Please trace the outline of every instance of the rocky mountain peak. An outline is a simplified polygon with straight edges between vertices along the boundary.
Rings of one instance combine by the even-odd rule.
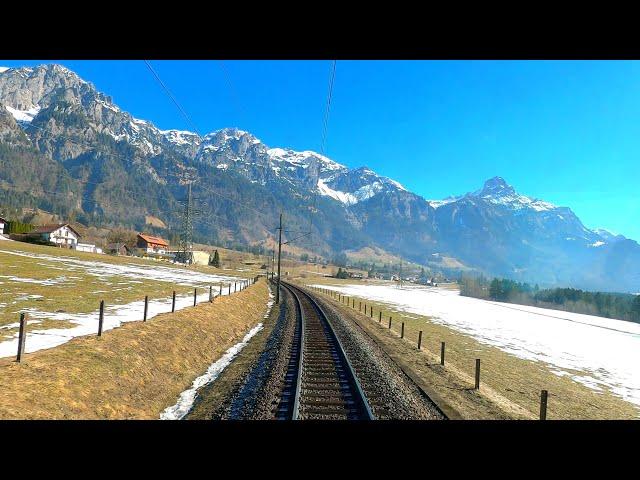
[[[496,196],[513,195],[516,193],[514,188],[508,184],[502,177],[497,176],[490,179],[486,180],[482,189],[479,193],[480,196]]]
[[[45,108],[53,101],[61,95],[71,90],[79,97],[88,93],[97,94],[95,87],[91,84],[83,80],[74,72],[59,64],[45,64],[32,68],[28,67],[10,68],[0,72],[0,97],[7,106],[20,111],[27,111],[37,108]]]

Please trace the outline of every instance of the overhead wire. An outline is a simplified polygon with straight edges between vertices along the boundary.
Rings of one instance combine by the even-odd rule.
[[[202,139],[202,135],[200,134],[199,130],[190,117],[165,84],[152,66],[148,60],[144,60],[144,62],[155,78],[169,97],[189,124],[190,124],[196,134]]]
[[[335,80],[336,68],[337,61],[333,59],[331,66],[329,80],[328,91],[326,101],[326,106],[323,119],[321,140],[320,147],[320,153],[324,158],[325,154],[326,140],[328,131],[328,127]],[[312,208],[310,209],[309,222],[309,232],[313,232],[313,218],[317,210],[317,206],[318,184],[320,180],[320,168],[318,168],[316,179],[313,185],[313,199]]]

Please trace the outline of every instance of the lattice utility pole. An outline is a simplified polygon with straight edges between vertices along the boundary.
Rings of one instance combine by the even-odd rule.
[[[185,212],[184,212],[182,229],[180,237],[180,251],[181,257],[185,264],[191,264],[193,260],[193,245],[192,241],[193,235],[193,220],[192,201],[191,188],[192,182],[189,180],[188,187],[188,193],[185,205]]]

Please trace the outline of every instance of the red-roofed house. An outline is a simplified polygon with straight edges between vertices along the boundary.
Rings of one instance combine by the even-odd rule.
[[[144,250],[148,253],[166,254],[169,244],[167,241],[159,237],[143,234],[137,234],[137,247]]]

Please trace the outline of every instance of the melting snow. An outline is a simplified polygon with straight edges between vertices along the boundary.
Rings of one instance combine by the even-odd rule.
[[[15,109],[5,104],[5,107],[12,115],[17,122],[30,123],[33,119],[39,112],[42,109],[38,106],[35,106],[27,110],[21,110]]]
[[[460,296],[454,291],[412,285],[401,289],[391,286],[367,286],[361,285],[325,286],[321,287],[390,304],[405,312],[431,316],[433,321],[472,336],[480,342],[495,346],[507,352],[528,360],[545,362],[556,375],[566,375],[594,390],[605,387],[629,402],[640,405],[640,324],[594,316],[541,308],[495,302]]]
[[[318,189],[321,195],[328,196],[337,200],[346,205],[349,205],[357,203],[358,199],[352,194],[334,190],[327,186],[323,179],[318,179]]]
[[[427,200],[428,203],[435,209],[436,209],[444,205],[457,201],[461,197],[449,197],[443,200]]]
[[[194,143],[198,138],[198,134],[188,131],[184,131],[176,130],[172,129],[172,130],[159,131],[168,141],[177,145],[186,145]]]
[[[403,191],[407,191],[405,187],[398,182],[394,180],[387,178],[386,180],[397,188]]]
[[[28,320],[28,324],[37,323],[44,319],[70,322],[76,326],[69,328],[53,328],[42,330],[28,331],[25,348],[27,353],[55,347],[65,343],[78,336],[93,335],[97,334],[99,310],[87,313],[44,312],[33,308],[20,310],[29,314],[29,319],[37,319],[32,322]],[[103,331],[111,330],[120,326],[123,322],[142,321],[144,314],[144,300],[140,300],[121,305],[113,305],[105,304],[103,327]],[[171,297],[156,299],[150,299],[148,303],[147,319],[150,319],[161,313],[167,313],[171,311],[172,301]],[[18,334],[17,331],[12,339],[0,343],[0,358],[15,355],[17,350]],[[193,293],[184,295],[176,295],[176,311],[193,305]],[[209,301],[209,291],[197,295],[197,303]],[[228,289],[222,288],[222,295],[228,295]],[[217,297],[221,291],[214,286],[214,291]]]
[[[133,263],[121,264],[113,264],[96,261],[88,261],[67,257],[58,257],[49,255],[0,250],[0,253],[40,259],[53,262],[65,264],[67,272],[81,270],[90,275],[100,277],[117,275],[136,280],[142,278],[146,278],[178,284],[184,286],[200,286],[204,284],[212,284],[237,280],[238,277],[209,274],[180,267],[173,267],[154,265],[146,265]],[[58,283],[66,280],[65,276],[54,279],[41,280],[27,279],[15,280],[29,283],[53,282]]]
[[[305,151],[299,152],[289,149],[273,148],[267,150],[267,153],[272,160],[282,162],[287,162],[305,168],[309,165],[311,159],[319,160],[325,170],[341,170],[346,169],[346,167],[324,156],[312,151]]]
[[[101,99],[96,99],[97,103],[101,104],[103,107],[116,113],[120,112],[120,109],[116,106]]]
[[[234,345],[227,350],[224,355],[210,366],[205,373],[194,380],[190,388],[181,393],[176,404],[165,409],[159,417],[163,420],[180,420],[191,410],[199,389],[208,384],[216,380],[222,372],[231,362],[236,356],[247,344],[252,337],[260,331],[263,327],[263,323],[259,323],[249,331],[240,342]],[[269,286],[269,300],[267,304],[267,310],[264,316],[265,320],[269,315],[273,304],[273,295]]]

